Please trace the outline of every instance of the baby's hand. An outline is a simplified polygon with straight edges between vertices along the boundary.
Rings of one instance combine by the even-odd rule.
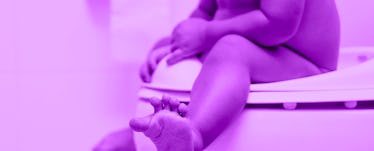
[[[206,30],[208,22],[208,21],[201,19],[195,18],[191,18],[180,23],[174,30],[172,36],[172,49],[171,47],[172,54],[170,58],[167,62],[170,66],[170,64],[174,64],[179,61],[187,57],[189,57],[197,54],[201,52],[206,49],[206,45],[207,41],[206,36]]]
[[[145,63],[141,66],[140,72],[140,76],[143,82],[147,82],[147,83],[151,82],[151,79],[152,75],[158,64],[164,57],[170,53],[170,48],[168,47],[163,47],[151,51],[148,56]]]

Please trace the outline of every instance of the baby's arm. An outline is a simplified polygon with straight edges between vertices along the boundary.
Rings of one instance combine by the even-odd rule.
[[[217,9],[216,0],[200,0],[200,1],[196,9],[191,13],[190,18],[201,18],[207,20],[212,20],[214,16],[216,9]],[[165,37],[156,42],[156,43],[151,50],[153,50],[169,45],[171,42],[171,38],[172,37],[169,36]]]
[[[200,1],[196,9],[191,13],[190,18],[201,18],[207,20],[212,20],[217,9],[217,7],[216,0],[200,0]]]
[[[254,42],[264,46],[275,46],[283,43],[290,39],[296,32],[300,23],[302,16],[305,4],[305,0],[261,0],[260,5],[260,9],[255,10],[229,19],[223,20],[216,20],[209,22],[207,30],[207,36],[213,40],[217,40],[222,37],[229,34],[236,34],[241,35],[245,37]]]

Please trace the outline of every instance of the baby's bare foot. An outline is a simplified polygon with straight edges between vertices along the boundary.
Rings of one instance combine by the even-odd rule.
[[[194,129],[191,123],[188,119],[184,118],[173,112],[166,110],[162,110],[157,113],[153,116],[148,129],[142,132],[148,137],[152,140],[156,147],[160,151],[190,151],[201,150],[202,146],[202,142],[201,137],[197,130]]]
[[[154,98],[150,99],[150,102],[154,108],[155,113],[145,117],[141,118],[135,118],[130,121],[130,125],[134,131],[142,132],[153,141],[159,151],[186,151],[201,150],[202,146],[202,142],[201,137],[198,131],[194,129],[192,125],[188,119],[183,118],[187,113],[188,110],[186,105],[182,103],[175,99],[165,96],[161,100]]]
[[[186,116],[188,109],[187,110],[187,105],[183,103],[181,103],[176,99],[174,99],[168,96],[165,95],[161,98],[163,99],[153,98],[149,99],[150,104],[153,106],[154,110],[154,114],[149,115],[145,117],[139,118],[134,118],[130,120],[130,126],[133,130],[138,131],[143,131],[147,129],[148,129],[150,122],[153,116],[153,115],[162,110],[166,110],[174,112],[178,114],[183,117]]]
[[[161,101],[162,102],[162,106],[164,110],[168,110],[176,113],[183,117],[185,117],[188,111],[187,106],[186,104],[182,103],[177,99],[168,97],[169,96],[165,96]]]

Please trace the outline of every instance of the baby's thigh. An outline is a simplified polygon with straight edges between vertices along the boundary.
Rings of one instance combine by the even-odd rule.
[[[250,50],[252,55],[248,56],[248,59],[250,59],[250,73],[252,82],[256,83],[263,82],[272,82],[286,80],[294,79],[303,77],[310,76],[322,73],[319,67],[307,59],[295,52],[295,51],[283,46],[279,46],[274,48],[268,48],[258,47],[258,50]]]
[[[262,47],[239,35],[227,35],[218,40],[212,49],[203,53],[200,57],[204,67],[204,65],[221,65],[226,62],[233,65],[247,66],[252,83],[269,82],[279,81],[292,79],[315,75],[321,73],[320,69],[314,64],[307,59],[300,55],[294,50],[292,50],[284,46],[270,47]]]

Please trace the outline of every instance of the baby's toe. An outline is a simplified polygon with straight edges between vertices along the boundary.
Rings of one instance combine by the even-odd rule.
[[[134,118],[130,120],[129,125],[134,131],[143,132],[147,130],[149,128],[152,117],[152,115],[148,115],[148,116],[140,118]]]
[[[184,117],[187,115],[188,111],[188,106],[186,104],[182,103],[180,103],[178,107],[178,111],[181,116]]]
[[[171,97],[167,95],[163,95],[161,101],[162,109],[165,110],[171,110],[170,102],[171,98]]]
[[[154,111],[155,113],[161,110],[162,110],[162,103],[160,99],[153,97],[149,99],[150,102],[154,109]]]
[[[176,112],[178,111],[178,108],[180,104],[180,101],[178,99],[172,98],[174,99],[171,99],[169,103],[170,103],[171,111]]]

